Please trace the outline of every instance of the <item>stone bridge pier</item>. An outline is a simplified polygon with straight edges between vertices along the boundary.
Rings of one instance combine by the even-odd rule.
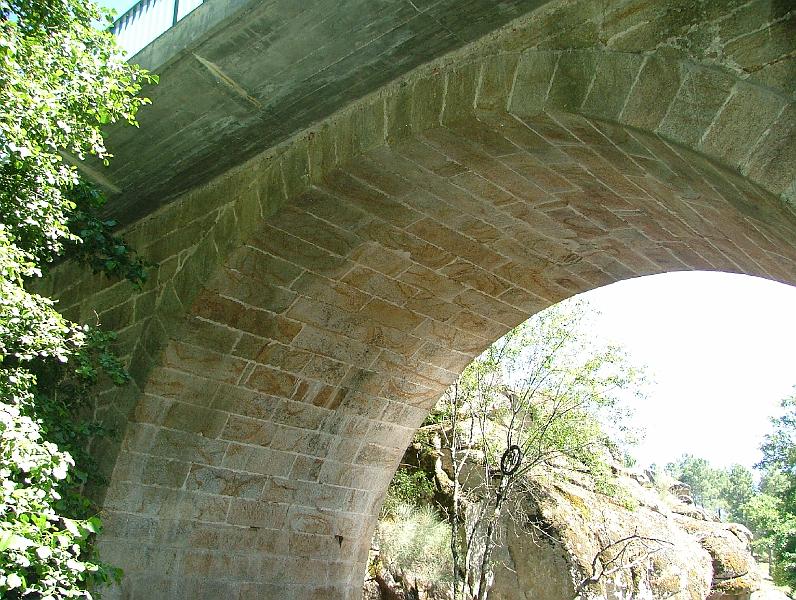
[[[104,390],[95,407],[96,418],[116,428],[117,437],[94,444],[109,484],[99,491],[105,526],[98,543],[103,559],[125,569],[124,581],[104,597],[132,599],[358,599],[374,524],[386,489],[404,449],[431,406],[464,367],[493,341],[538,311],[575,294],[630,277],[680,270],[722,270],[796,284],[794,14],[787,2],[572,1],[529,4],[483,37],[419,58],[406,70],[218,173],[178,177],[182,163],[156,165],[186,184],[129,221],[125,236],[157,265],[143,291],[87,276],[67,264],[51,280],[70,316],[88,319],[96,310],[103,325],[116,330],[135,382],[124,390]],[[146,144],[182,143],[143,114],[141,134]],[[493,12],[510,3],[467,2],[449,11]],[[194,56],[233,35],[216,27],[212,39],[195,41]],[[116,135],[118,162],[133,143]],[[224,137],[218,161],[238,146]],[[234,21],[239,36],[252,34],[246,20]],[[181,63],[163,67],[164,84]],[[267,97],[250,97],[267,112]],[[436,4],[414,1],[421,13]],[[128,216],[132,200],[117,200]],[[364,73],[383,63],[363,62]]]

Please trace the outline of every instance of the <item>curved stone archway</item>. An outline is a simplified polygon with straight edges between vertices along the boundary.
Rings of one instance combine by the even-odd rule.
[[[132,596],[195,597],[354,597],[359,589],[375,517],[388,482],[410,438],[432,404],[466,364],[496,338],[532,314],[568,296],[626,278],[674,270],[715,269],[796,282],[796,221],[775,199],[696,154],[640,132],[564,113],[521,118],[508,114],[489,113],[423,132],[391,147],[379,146],[331,173],[256,226],[241,246],[233,250],[188,308],[184,327],[167,343],[162,360],[150,373],[129,425],[106,498],[107,530],[102,540],[103,556],[126,567],[125,587]]]
[[[552,3],[538,14],[416,71],[134,224],[127,236],[160,266],[142,293],[132,296],[124,285],[106,286],[63,267],[52,282],[74,314],[96,307],[101,322],[120,331],[120,346],[128,355],[135,384],[121,396],[109,390],[97,401],[96,417],[119,427],[120,440],[94,448],[110,478],[102,506],[107,526],[99,542],[104,559],[125,568],[125,582],[114,591],[123,598],[355,598],[359,592],[376,513],[398,460],[429,407],[472,358],[512,327],[560,299],[622,279],[667,271],[697,269],[747,273],[796,285],[792,94],[774,79],[763,81],[663,44],[619,46],[588,41],[596,13],[586,11],[550,43],[550,24],[569,3]]]

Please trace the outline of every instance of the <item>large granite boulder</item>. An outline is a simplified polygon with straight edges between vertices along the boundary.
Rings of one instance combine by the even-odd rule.
[[[667,487],[656,481],[654,475],[610,465],[614,476],[608,486],[597,483],[592,476],[562,461],[531,472],[502,514],[498,545],[493,556],[496,561],[494,583],[489,596],[490,600],[747,600],[759,587],[758,571],[749,549],[751,534],[744,526],[720,522],[716,516],[694,504],[688,486],[678,483]],[[452,475],[450,456],[443,450],[417,446],[410,448],[404,460],[436,478],[440,497],[435,501],[449,509]],[[366,599],[403,600],[401,585],[389,585],[378,577],[366,586]],[[479,465],[480,451],[469,449],[462,480],[464,486],[476,488],[484,474]],[[407,597],[446,600],[449,596],[438,588],[433,593],[420,591]]]
[[[704,511],[694,511],[688,500],[672,496],[663,497],[648,483],[618,470],[617,491],[612,495],[601,494],[590,477],[565,469],[554,467],[531,477],[529,489],[504,520],[505,538],[500,550],[491,598],[498,600],[562,600],[602,598],[609,600],[652,599],[693,600],[740,600],[748,598],[760,585],[749,548],[750,535],[742,526],[718,522]]]

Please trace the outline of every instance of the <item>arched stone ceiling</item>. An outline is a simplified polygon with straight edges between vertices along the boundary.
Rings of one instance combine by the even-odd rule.
[[[571,295],[626,278],[675,270],[700,269],[732,271],[796,283],[796,220],[774,197],[693,152],[637,131],[567,113],[540,114],[530,117],[490,112],[426,130],[390,146],[377,146],[298,193],[267,219],[254,218],[245,241],[229,253],[186,308],[186,316],[146,378],[129,423],[104,504],[107,526],[101,541],[102,556],[125,567],[124,592],[133,597],[354,598],[359,592],[373,524],[388,482],[410,438],[432,404],[465,365],[495,339],[536,312]],[[255,173],[265,195],[285,195],[286,180]]]

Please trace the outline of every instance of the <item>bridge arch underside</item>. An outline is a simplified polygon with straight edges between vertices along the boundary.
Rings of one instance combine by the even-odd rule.
[[[401,455],[428,410],[466,364],[501,335],[531,315],[569,296],[631,277],[680,270],[722,270],[796,283],[796,219],[775,197],[691,151],[636,130],[559,111],[521,118],[505,112],[481,112],[447,126],[437,126],[390,146],[379,146],[332,172],[259,224],[205,284],[148,378],[126,432],[105,501],[106,529],[100,542],[103,558],[126,569],[120,598],[356,598],[359,594],[376,514]]]

